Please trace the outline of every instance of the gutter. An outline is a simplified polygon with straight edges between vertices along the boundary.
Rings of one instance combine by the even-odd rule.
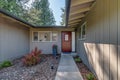
[[[66,12],[66,27],[68,27],[68,23],[70,11],[71,0],[66,0],[66,6],[67,4],[66,9],[67,9]]]
[[[0,13],[1,13],[7,16],[12,18],[25,24],[29,26],[34,28],[36,26],[34,26],[27,22],[21,19],[16,17],[17,16],[12,15],[8,12],[4,11],[6,10],[1,10],[0,8]]]

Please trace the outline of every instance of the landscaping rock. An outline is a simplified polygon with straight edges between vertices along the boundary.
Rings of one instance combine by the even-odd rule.
[[[0,80],[54,80],[58,66],[60,57],[57,59],[53,58],[52,55],[42,55],[41,60],[42,61],[38,64],[34,66],[29,67],[23,66],[21,59],[22,58],[14,60],[13,63],[14,65],[10,67],[2,69],[1,71],[0,69]],[[51,63],[54,67],[54,69],[51,69]]]

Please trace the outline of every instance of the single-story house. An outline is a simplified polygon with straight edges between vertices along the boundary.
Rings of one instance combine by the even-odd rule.
[[[49,27],[44,28],[44,27],[36,28],[29,25],[1,11],[0,16],[0,61],[4,61],[4,60],[16,58],[24,55],[28,53],[33,49],[37,47],[42,50],[42,53],[47,54],[53,53],[52,52],[52,47],[54,44],[58,45],[58,53],[67,52],[73,52],[78,54],[83,61],[89,68],[97,77],[100,80],[120,80],[120,0],[70,0],[69,10],[68,23],[66,27]]]

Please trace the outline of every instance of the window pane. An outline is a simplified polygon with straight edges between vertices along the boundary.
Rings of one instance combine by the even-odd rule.
[[[51,32],[39,32],[39,41],[44,41],[42,42],[47,41],[51,41],[50,36],[51,36]]]
[[[81,28],[80,26],[79,33],[79,39],[81,39]]]
[[[85,35],[85,24],[83,27],[82,34]]]
[[[38,41],[38,32],[33,32],[33,41]]]
[[[69,35],[67,34],[66,33],[64,37],[66,42],[67,41],[69,40]]]
[[[57,41],[58,37],[58,33],[56,32],[52,32],[52,41]]]
[[[86,24],[84,24],[82,28],[82,38],[85,38],[86,34]]]

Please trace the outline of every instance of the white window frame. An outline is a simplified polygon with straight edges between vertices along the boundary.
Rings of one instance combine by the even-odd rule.
[[[57,42],[58,40],[58,32],[56,31],[52,31],[51,40],[53,42]],[[56,41],[53,41],[52,36],[53,38],[53,34],[54,32],[57,33],[57,37]]]
[[[39,32],[37,31],[32,31],[32,42],[39,42]],[[38,40],[36,41],[34,41],[34,35],[33,34],[34,32],[38,32]]]
[[[49,32],[50,34],[50,41],[41,41],[37,40],[40,42],[52,42],[51,37],[52,32],[50,31],[37,31],[39,32],[38,35],[39,37],[40,32]],[[40,37],[39,38],[40,40]]]
[[[32,42],[57,42],[58,40],[58,32],[56,31],[32,31]],[[50,41],[39,41],[40,37],[39,36],[40,32],[50,32]],[[57,40],[55,41],[52,40],[52,36],[53,32],[56,32],[57,34]],[[34,38],[33,40],[34,36],[33,34],[34,32],[38,32],[38,41],[34,41]]]
[[[81,32],[79,34],[79,40],[85,40],[86,38],[86,32],[87,22],[84,22],[79,29],[79,32],[81,29]],[[83,35],[82,31],[83,33],[83,28],[85,25],[85,37],[84,38],[82,37]]]

